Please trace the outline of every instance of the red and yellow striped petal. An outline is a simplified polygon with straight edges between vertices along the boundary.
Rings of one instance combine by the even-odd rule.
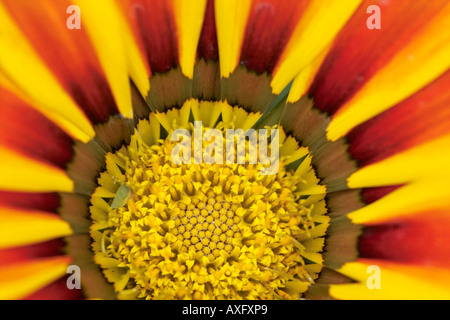
[[[48,163],[26,157],[22,154],[0,145],[0,177],[0,190],[35,192],[53,192],[57,191],[64,192],[71,192],[74,188],[74,184],[65,171]]]
[[[0,266],[0,300],[11,299],[17,299],[24,298],[36,291],[58,279],[65,274],[66,274],[67,268],[71,261],[71,257],[54,257],[50,258],[46,258],[4,266]]]
[[[177,28],[179,43],[179,60],[182,73],[192,80],[194,72],[194,67],[199,39],[201,33],[207,4],[207,0],[186,1],[182,0],[174,0],[174,16]]]
[[[379,225],[373,225],[367,226],[359,239],[359,247],[360,257],[366,258],[377,259],[420,265],[430,265],[448,268],[450,267],[450,238],[448,234],[448,227],[450,224],[450,203],[447,203],[447,208],[432,209],[411,214],[406,217],[394,218]]]
[[[413,40],[416,34],[443,6],[447,2],[442,0],[424,3],[426,1],[415,1],[411,3],[407,1],[371,1],[364,2],[337,36],[334,43],[322,65],[309,91],[309,95],[313,96],[315,101],[315,107],[329,114],[333,114],[359,90],[382,68],[387,64],[397,52],[409,42]],[[369,16],[366,11],[369,5],[375,5],[380,6],[382,22],[381,29],[370,30],[366,26],[366,22]]]
[[[198,46],[198,50],[197,54],[198,58],[202,58],[206,60],[218,60],[218,52],[217,33],[215,19],[215,6],[214,4],[215,0],[208,0],[205,11],[205,15],[202,28]]]
[[[239,62],[241,47],[244,37],[246,24],[249,14],[251,6],[251,1],[249,0],[242,1],[238,0],[215,0],[215,14],[217,33],[220,61],[220,71],[222,77],[227,78],[235,69]]]
[[[339,299],[366,300],[380,300],[384,299],[393,300],[427,300],[450,299],[450,272],[448,269],[425,266],[419,266],[389,262],[380,260],[360,259],[355,262],[347,263],[337,271],[347,276],[360,282],[359,283],[338,285],[330,285],[330,295]],[[380,289],[369,289],[367,282],[373,272],[367,269],[370,266],[378,266],[380,269]]]
[[[450,163],[450,134],[446,135],[401,152],[378,162],[362,168],[351,174],[347,181],[347,185],[351,188],[372,187],[403,184],[412,181],[416,181],[420,179],[427,179],[446,180],[450,175],[450,168],[448,164]]]
[[[376,187],[372,188],[365,188],[361,190],[361,199],[362,199],[364,203],[369,204],[378,200],[401,187],[402,186],[395,186]]]
[[[376,201],[364,207],[352,212],[347,215],[354,224],[379,224],[394,219],[398,219],[416,214],[418,212],[426,212],[430,210],[446,210],[448,207],[448,199],[450,199],[450,190],[446,179],[433,179],[414,182],[398,188]]]
[[[403,44],[385,63],[378,67],[373,75],[334,115],[327,129],[327,136],[332,142],[348,133],[352,128],[394,106],[426,86],[445,73],[450,67],[450,19],[450,4],[446,3],[435,9],[435,15],[426,19],[424,25],[416,31],[409,41],[399,41],[396,34],[395,38],[399,43]],[[427,12],[427,6],[423,6],[423,11]],[[440,0],[435,3],[440,4]]]
[[[63,170],[67,163],[72,159],[73,153],[72,147],[73,141],[62,129],[24,101],[19,98],[11,92],[0,87],[0,95],[2,99],[0,103],[0,111],[1,115],[0,120],[0,145],[28,157],[57,166]]]
[[[0,226],[0,248],[6,248],[27,245],[49,240],[65,236],[71,235],[72,231],[70,225],[55,214],[34,210],[29,210],[10,207],[0,207],[0,219],[2,222]]]
[[[15,208],[32,209],[54,213],[56,213],[58,208],[60,205],[60,196],[56,193],[26,193],[20,192],[4,191],[0,190],[0,206],[15,207]]]
[[[289,0],[285,1],[271,0],[253,0],[249,12],[239,60],[249,69],[260,73],[267,72],[271,74],[295,28],[297,24],[304,12],[309,0]]]
[[[61,239],[56,239],[27,246],[2,249],[0,251],[0,269],[9,266],[17,266],[21,264],[29,264],[43,259],[56,258],[60,258],[63,253],[66,243]],[[64,277],[59,280],[46,284],[34,291],[29,295],[24,296],[24,299],[33,300],[68,300],[83,299],[81,290],[71,290],[67,288],[66,277]]]
[[[444,135],[450,133],[450,89],[450,71],[447,71],[444,75],[422,90],[385,112],[353,129],[347,136],[347,140],[349,144],[349,151],[353,158],[357,160],[360,166],[365,166],[384,159],[388,157]]]
[[[29,10],[36,4],[32,0],[18,1],[3,0],[4,10],[0,10],[6,18],[1,27],[9,32],[12,39],[2,38],[2,43],[7,54],[3,56],[1,67],[18,86],[35,100],[50,108],[52,112],[61,114],[65,119],[77,125],[87,133],[92,135],[92,130],[87,122],[94,123],[106,121],[110,114],[118,113],[117,107],[103,71],[94,49],[84,29],[74,30],[66,28],[66,21],[69,16],[66,11],[71,2],[65,0],[56,2],[45,0],[39,2],[39,10]]]
[[[53,282],[48,285],[43,287],[39,290],[25,297],[24,300],[80,300],[84,298],[81,290],[68,289],[67,284],[67,277],[62,278]]]
[[[60,255],[63,253],[63,249],[65,245],[62,239],[53,240],[25,246],[10,248],[0,249],[0,266],[4,266],[14,264],[23,263],[39,259],[52,257]]]
[[[137,45],[133,38],[131,30],[127,24],[124,15],[120,12],[119,7],[114,1],[102,0],[96,1],[76,0],[75,2],[83,13],[83,22],[86,27],[87,33],[93,44],[94,50],[97,54],[113,94],[119,110],[122,115],[128,118],[133,118],[133,113],[131,99],[131,88],[129,84],[129,76],[130,74],[141,94],[146,95],[149,89],[148,74],[148,68],[144,61]]]
[[[192,79],[200,35],[202,31],[203,21],[205,15],[207,0],[190,1],[170,0],[171,1],[159,0],[154,1],[146,0],[127,0],[120,3],[121,7],[124,12],[139,47],[149,66],[152,73],[163,73],[180,66],[183,74]]]
[[[138,0],[127,0],[119,2],[135,37],[149,66],[152,73],[162,72],[166,72],[179,64],[179,59],[178,40],[176,36],[176,26],[174,16],[172,1],[156,0],[158,1]]]
[[[273,79],[271,85],[274,93],[278,94],[306,67],[322,52],[328,47],[338,33],[350,18],[361,3],[361,0],[331,0],[325,2],[321,0],[311,0],[297,25],[278,62],[274,70]]]

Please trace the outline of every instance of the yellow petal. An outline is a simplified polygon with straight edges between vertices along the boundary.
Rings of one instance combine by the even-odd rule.
[[[423,178],[431,178],[442,179],[443,176],[450,177],[450,135],[448,135],[410,149],[386,159],[358,170],[348,178],[348,186],[352,188],[371,187],[401,184]]]
[[[294,78],[318,56],[322,52],[329,46],[331,42],[359,6],[362,0],[331,0],[327,1],[319,0],[312,0],[292,35],[283,53],[279,63],[275,70],[271,85],[274,93],[279,94],[289,83]]]
[[[438,268],[424,266],[420,267],[373,260],[361,260],[360,261],[348,263],[338,270],[341,273],[361,282],[360,283],[330,286],[330,295],[336,298],[341,299],[372,300],[385,299],[394,300],[399,299],[403,300],[418,299],[434,299],[432,300],[442,299],[446,300],[450,298],[450,291],[449,287],[450,273],[446,270]],[[378,266],[380,271],[380,289],[370,289],[366,282],[372,283],[370,278],[375,272],[367,268],[372,265]]]
[[[251,128],[252,128],[255,123],[261,118],[261,112],[253,113],[249,113],[243,109],[238,107],[232,107],[226,102],[218,102],[218,105],[221,109],[223,121],[225,124],[230,125],[234,124],[234,129],[241,129],[245,132]]]
[[[398,217],[432,208],[439,208],[440,205],[444,206],[448,206],[446,199],[450,198],[450,190],[448,187],[448,180],[438,180],[432,179],[429,181],[422,181],[413,183],[402,187],[392,192],[379,200],[353,212],[347,216],[356,224],[378,223]]]
[[[157,144],[157,143],[160,138],[160,124],[156,118],[155,114],[151,113],[149,116],[149,120],[140,121],[137,126],[139,134],[140,134],[142,139],[148,146],[152,146],[153,144]]]
[[[173,129],[183,128],[187,129],[189,126],[189,121],[191,101],[187,100],[180,109],[173,108],[164,113],[156,113],[155,116],[158,121],[168,132],[172,132]]]
[[[146,96],[150,87],[147,72],[139,50],[133,39],[131,30],[127,25],[123,16],[114,1],[104,0],[93,1],[85,0],[77,0],[76,2],[80,7],[82,14],[82,20],[87,29],[89,35],[97,53],[121,114],[128,118],[132,118],[133,114],[131,100],[131,91],[128,74],[131,73],[136,85],[141,93]]]
[[[207,0],[201,0],[190,1],[180,0],[174,0],[174,11],[178,34],[180,54],[180,58],[179,58],[182,71],[184,75],[191,79],[193,78],[194,66],[196,58],[197,47],[203,24],[203,20],[205,13]]]
[[[62,87],[37,54],[11,18],[2,4],[0,3],[0,41],[0,68],[9,80],[29,97],[33,102],[32,106],[47,116],[74,138],[86,142],[95,135],[93,128],[88,119]]]
[[[23,156],[4,147],[0,146],[0,189],[15,191],[40,192],[52,192],[56,191],[67,192],[71,192],[74,186],[73,182],[63,170],[41,162]]]
[[[216,23],[218,44],[219,49],[221,77],[226,78],[232,73],[238,64],[240,56],[241,48],[251,4],[251,0],[215,0]]]
[[[199,101],[191,98],[191,110],[195,121],[202,121],[203,125],[207,127],[212,128],[216,123],[221,114],[221,109],[220,105],[216,102],[204,101],[199,102]]]
[[[320,54],[306,67],[295,77],[291,86],[287,100],[288,103],[295,103],[306,93],[313,81],[315,76],[323,62],[329,51],[330,46]]]
[[[53,258],[49,258],[36,260],[0,267],[0,300],[8,300],[24,298],[44,287],[63,276],[67,272],[67,268],[71,260],[69,257],[55,257]]]
[[[69,224],[58,216],[54,214],[33,210],[28,210],[5,207],[0,207],[0,218],[1,222],[0,227],[0,249],[5,248],[32,244],[61,237],[71,235],[72,231]]]
[[[338,112],[332,120],[327,130],[327,136],[332,141],[339,139],[356,126],[388,109],[416,92],[437,78],[450,68],[450,3],[423,30],[385,66],[367,82],[365,86],[348,102]]]

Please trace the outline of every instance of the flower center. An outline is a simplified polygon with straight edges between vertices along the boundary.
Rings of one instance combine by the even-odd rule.
[[[312,217],[314,205],[306,204],[300,186],[305,183],[304,178],[286,169],[281,160],[278,173],[264,176],[261,171],[265,166],[261,164],[176,164],[170,160],[175,143],[166,138],[151,146],[144,143],[138,133],[133,136],[129,145],[106,157],[107,169],[99,178],[99,186],[91,199],[91,214],[93,222],[91,229],[96,263],[102,267],[106,278],[113,283],[119,298],[170,299],[286,299],[297,298],[308,288],[316,274],[304,266],[313,263],[304,257],[307,253],[303,240],[311,239],[311,229],[317,224]]]
[[[172,234],[176,236],[178,240],[182,242],[180,251],[186,253],[194,251],[197,257],[201,258],[205,255],[212,262],[215,258],[219,258],[223,252],[230,254],[232,251],[234,243],[239,243],[242,236],[239,232],[239,223],[241,219],[235,212],[238,207],[236,204],[231,205],[229,202],[225,202],[225,198],[221,195],[216,195],[211,189],[206,195],[199,191],[198,197],[192,199],[190,204],[187,205],[182,202],[178,202],[179,214],[174,218],[175,222],[174,228],[171,229]]]

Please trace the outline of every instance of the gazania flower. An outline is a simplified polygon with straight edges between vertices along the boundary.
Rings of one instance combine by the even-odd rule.
[[[304,0],[195,0],[54,1],[50,0],[0,1],[0,299],[67,299],[71,298],[116,299],[450,299],[449,239],[450,207],[449,171],[450,151],[450,5],[447,0],[420,1]],[[276,172],[264,174],[267,164],[259,155],[257,161],[232,162],[238,158],[232,155],[224,163],[195,161],[210,150],[207,141],[186,144],[181,155],[188,162],[174,163],[174,149],[197,130],[204,135],[214,128],[224,136],[222,145],[234,145],[234,139],[224,135],[229,130],[276,132],[280,148],[274,148],[275,135],[257,137],[255,148],[279,153]],[[370,19],[378,19],[379,26],[371,28]],[[243,144],[250,155],[251,139]]]

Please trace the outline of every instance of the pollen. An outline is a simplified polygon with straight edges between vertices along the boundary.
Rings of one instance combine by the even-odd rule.
[[[301,190],[306,178],[296,174],[281,163],[278,172],[272,175],[262,175],[262,164],[185,164],[175,165],[171,160],[171,152],[175,143],[166,138],[151,146],[146,145],[136,133],[128,144],[116,152],[107,155],[107,169],[99,176],[99,185],[91,200],[91,234],[96,263],[100,265],[107,280],[112,283],[120,299],[298,299],[313,281],[321,267],[320,254],[308,252],[308,247],[314,238],[313,228],[316,224],[314,201],[307,201]],[[123,206],[116,208],[110,204],[119,196],[118,191],[123,184],[129,192],[122,199]],[[317,257],[319,262],[313,262],[311,256]]]

